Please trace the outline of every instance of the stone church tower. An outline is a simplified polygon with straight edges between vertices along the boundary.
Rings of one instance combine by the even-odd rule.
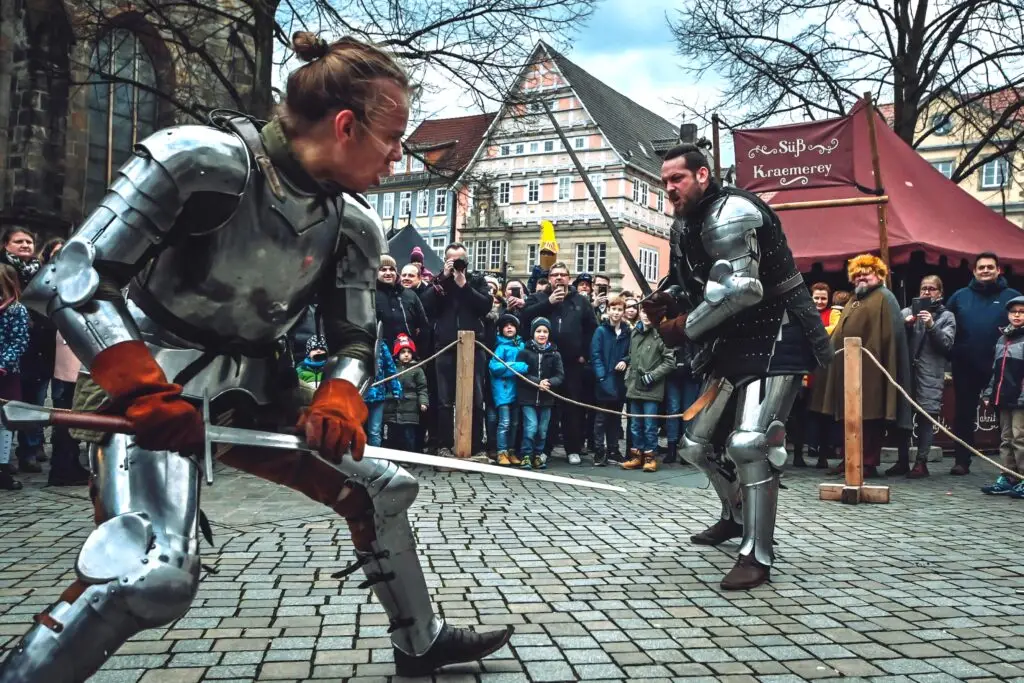
[[[40,243],[51,236],[66,236],[97,203],[116,170],[128,159],[134,143],[163,126],[203,121],[204,112],[220,107],[246,111],[255,73],[252,43],[241,23],[232,21],[232,0],[196,0],[193,7],[176,6],[173,17],[161,7],[161,0],[0,0],[0,231],[19,226],[36,233]]]

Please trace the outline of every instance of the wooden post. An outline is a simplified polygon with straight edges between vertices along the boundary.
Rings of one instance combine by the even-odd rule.
[[[878,204],[882,204],[889,201],[889,197],[886,195],[875,197],[861,197],[827,200],[816,200],[797,202],[782,203],[769,206],[773,211],[777,212],[791,210],[799,210],[819,208],[826,208]]]
[[[866,106],[865,111],[867,119],[873,171],[876,189],[880,195],[883,191],[883,180],[881,175],[878,146],[876,131],[875,110],[871,93],[865,93],[864,98]],[[890,275],[887,279],[887,286],[891,286],[891,270],[887,226],[887,203],[878,203],[877,208],[881,259],[890,269]]]
[[[819,488],[819,496],[821,500],[837,500],[847,504],[857,504],[861,502],[878,503],[889,503],[889,486],[865,486],[863,482],[863,423],[862,340],[858,337],[848,337],[843,340],[844,344],[843,349],[844,376],[843,381],[844,426],[845,446],[844,451],[845,473],[845,484],[821,484]]]
[[[712,132],[714,179],[716,183],[721,184],[721,159],[719,147],[720,137],[720,119],[717,113],[712,114]]]
[[[844,376],[845,458],[845,480],[847,488],[855,487],[859,490],[863,483],[863,464],[862,377],[862,340],[858,337],[844,338]],[[858,502],[857,500],[847,501],[844,496],[844,502]]]
[[[459,331],[458,336],[456,381],[454,440],[455,444],[455,455],[459,458],[467,458],[472,456],[472,418],[474,395],[475,335],[474,331]]]

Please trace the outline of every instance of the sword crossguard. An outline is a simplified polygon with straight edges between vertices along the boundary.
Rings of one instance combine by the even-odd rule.
[[[208,428],[211,424],[209,391],[204,389],[202,408],[202,416],[204,428],[204,474],[207,485],[213,485],[213,454],[212,456],[213,443]]]

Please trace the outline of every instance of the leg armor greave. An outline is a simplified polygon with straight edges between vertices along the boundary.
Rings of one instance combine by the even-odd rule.
[[[743,520],[744,534],[739,550],[740,555],[753,555],[756,561],[770,567],[774,561],[773,543],[779,485],[779,474],[787,456],[785,448],[785,424],[800,386],[800,376],[786,375],[755,380],[741,388],[740,425],[730,436],[727,446],[727,455],[735,463],[743,498]]]
[[[338,468],[354,482],[365,488],[372,501],[375,539],[370,550],[357,550],[357,564],[361,565],[367,578],[362,585],[371,588],[389,616],[391,638],[394,646],[409,655],[417,656],[427,652],[438,636],[444,623],[434,612],[416,549],[415,539],[406,512],[417,496],[419,485],[412,475],[394,463],[366,458],[358,462],[346,457]]]
[[[722,507],[721,518],[741,522],[739,486],[734,472],[730,471],[715,450],[711,440],[719,422],[722,418],[733,390],[733,384],[723,381],[718,394],[690,423],[680,442],[679,456],[703,472],[720,498]],[[719,382],[719,378],[712,378],[703,391],[707,391],[710,383]]]
[[[99,525],[87,538],[76,563],[77,580],[48,611],[36,617],[37,622],[0,668],[0,683],[75,683],[86,680],[131,636],[147,628],[165,625],[185,614],[197,591],[200,567],[198,547],[199,473],[195,462],[174,453],[145,451],[129,443],[130,436],[118,435],[90,453],[96,479],[95,504]]]

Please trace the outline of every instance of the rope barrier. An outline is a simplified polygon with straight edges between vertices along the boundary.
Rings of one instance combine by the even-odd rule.
[[[431,356],[404,369],[391,376],[382,379],[371,384],[370,387],[375,387],[388,382],[399,377],[432,361],[458,344],[460,340],[455,340],[436,352]]]
[[[868,349],[861,347],[861,351],[873,362],[884,376],[919,414],[923,416],[948,437],[974,455],[993,465],[999,470],[1014,477],[1020,477],[1018,473],[977,450],[965,442],[934,418],[911,398],[909,394],[892,376],[881,363]],[[546,391],[555,398],[578,407],[629,418],[675,419],[684,417],[684,413],[661,415],[636,414],[609,409],[580,402],[550,390],[542,389],[538,383],[534,382],[514,369],[505,361],[499,357],[481,341],[475,340],[475,344],[508,369],[512,374],[541,391]],[[397,378],[434,360],[459,344],[459,340],[455,340],[428,357],[384,379],[377,381],[370,385],[375,387]],[[837,349],[835,356],[842,354],[845,349]],[[8,400],[0,399],[0,405],[7,404]],[[64,409],[52,409],[61,412],[69,412]]]
[[[534,382],[515,370],[506,362],[497,356],[494,352],[478,340],[474,343],[479,346],[508,369],[511,372],[525,382],[537,388],[542,391],[546,391],[556,398],[573,405],[613,415],[622,415],[628,418],[636,418],[673,419],[682,418],[685,413],[681,413],[668,415],[657,415],[635,414],[608,409],[579,402],[559,394],[549,389],[547,390],[541,388],[539,384]]]

